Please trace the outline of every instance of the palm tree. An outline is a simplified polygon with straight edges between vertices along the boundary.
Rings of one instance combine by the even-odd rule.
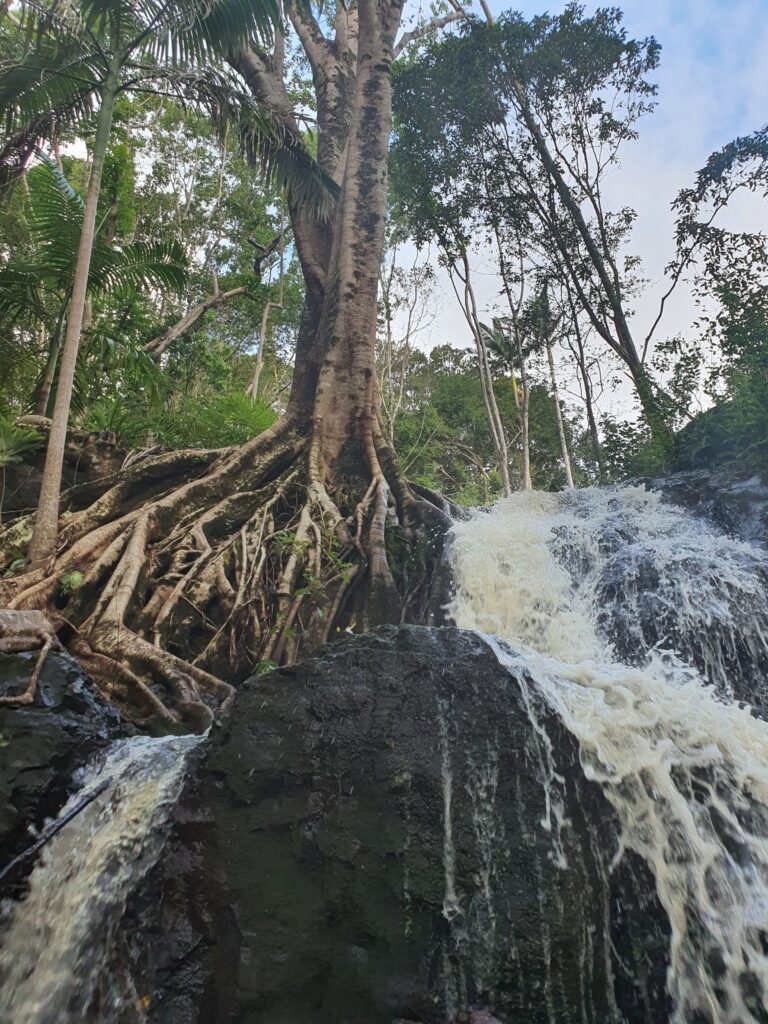
[[[220,62],[233,49],[270,35],[280,16],[275,0],[82,0],[76,10],[62,0],[54,0],[41,10],[38,5],[22,5],[21,22],[32,45],[23,58],[0,74],[0,106],[11,129],[8,134],[28,156],[30,141],[51,125],[51,111],[60,119],[86,119],[95,106],[96,118],[89,175],[61,357],[51,431],[29,558],[36,565],[52,556],[56,542],[64,448],[96,233],[96,220],[102,173],[111,131],[115,102],[122,92],[162,91],[182,94],[216,112],[218,117],[237,117],[243,134],[252,148],[266,155],[267,161],[295,183],[301,180],[303,147],[280,136],[253,102],[245,101],[231,72]]]
[[[42,162],[27,175],[27,225],[32,246],[23,258],[11,258],[0,270],[0,322],[34,324],[48,340],[48,356],[45,367],[34,389],[33,411],[40,415],[47,415],[56,367],[66,326],[76,268],[78,243],[82,228],[84,204],[61,171],[38,150]],[[88,297],[154,288],[181,291],[186,281],[186,261],[182,248],[175,242],[108,244],[102,231],[97,231],[94,238],[87,287]]]

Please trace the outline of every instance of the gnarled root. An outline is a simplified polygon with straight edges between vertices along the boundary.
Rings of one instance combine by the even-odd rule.
[[[20,706],[32,704],[34,700],[40,675],[48,653],[52,650],[59,650],[61,646],[51,625],[45,617],[36,612],[0,611],[0,653],[28,652],[40,648],[24,691],[20,694],[10,695],[0,695],[0,706]]]
[[[363,496],[352,501],[347,485],[331,478],[321,456],[322,423],[316,422],[306,432],[286,418],[245,446],[217,453],[176,453],[132,465],[91,506],[62,517],[60,550],[51,566],[0,581],[0,600],[14,609],[39,608],[66,619],[62,635],[103,693],[137,723],[154,731],[203,731],[217,709],[227,706],[238,682],[264,665],[288,663],[342,629],[361,628],[382,621],[418,621],[423,617],[431,573],[439,557],[448,518],[444,507],[410,488],[398,470],[393,454],[377,425],[369,432],[364,448],[369,484]]]

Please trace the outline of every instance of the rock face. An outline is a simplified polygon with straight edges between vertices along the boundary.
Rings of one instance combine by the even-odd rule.
[[[677,473],[664,477],[644,481],[649,488],[660,491],[668,501],[681,506],[694,513],[706,517],[727,532],[744,540],[756,542],[768,548],[768,483],[757,474],[747,478],[741,477],[732,471],[703,469]]]
[[[131,902],[122,928],[120,961],[152,1024],[381,1024],[483,1020],[603,1024],[666,1021],[667,923],[655,899],[640,867],[627,861],[612,875],[607,869],[616,847],[612,812],[597,785],[585,781],[574,741],[538,701],[525,678],[513,679],[479,637],[459,630],[387,627],[365,636],[345,638],[305,664],[253,679],[239,691],[231,719],[214,734],[176,812],[172,836],[160,863]]]
[[[38,828],[62,806],[73,788],[73,774],[95,751],[123,733],[118,712],[99,698],[73,659],[66,654],[50,652],[43,666],[33,704],[19,707],[0,707],[0,868],[32,843],[29,825]],[[0,654],[0,695],[13,695],[24,690],[38,652],[26,654]],[[9,877],[8,886],[19,880]],[[4,896],[9,890],[6,886],[0,890]]]

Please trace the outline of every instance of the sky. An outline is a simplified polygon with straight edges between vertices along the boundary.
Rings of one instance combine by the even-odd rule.
[[[640,256],[649,284],[645,295],[634,304],[637,335],[653,321],[664,286],[664,268],[672,256],[674,219],[669,206],[679,189],[690,184],[710,153],[739,135],[750,133],[768,121],[768,0],[623,0],[611,0],[622,8],[627,31],[636,38],[654,35],[662,47],[660,67],[654,76],[659,88],[657,109],[639,123],[639,139],[623,148],[620,167],[612,171],[606,192],[614,208],[628,204],[639,214],[628,251]],[[468,344],[469,338],[461,313],[446,282],[441,283],[441,307],[427,343]],[[697,310],[689,289],[683,287],[675,294],[658,334],[662,337],[691,332]],[[743,201],[719,223],[736,228],[768,228],[768,208],[765,203]],[[520,0],[516,3],[489,0],[494,15],[511,7],[528,16],[547,10],[557,14],[564,4]],[[495,304],[499,284],[490,276],[479,280],[478,294],[488,310]],[[586,2],[587,13],[600,4]]]

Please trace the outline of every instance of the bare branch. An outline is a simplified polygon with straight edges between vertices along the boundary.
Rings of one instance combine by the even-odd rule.
[[[479,0],[481,7],[486,18],[487,23],[490,25],[494,25],[494,19],[487,4],[486,0]]]
[[[245,287],[238,287],[228,291],[216,293],[208,297],[194,307],[183,317],[165,332],[144,345],[144,349],[157,361],[173,342],[181,336],[188,330],[208,311],[235,297],[245,293]]]
[[[324,35],[308,4],[302,4],[300,8],[297,3],[293,2],[288,5],[288,15],[309,61],[313,74],[322,73],[328,61],[333,55],[331,45]]]
[[[459,8],[453,12],[424,24],[409,32],[405,32],[394,48],[395,57],[399,56],[410,44],[425,37],[432,32],[438,31],[442,28],[456,21],[468,18],[472,15]]]

